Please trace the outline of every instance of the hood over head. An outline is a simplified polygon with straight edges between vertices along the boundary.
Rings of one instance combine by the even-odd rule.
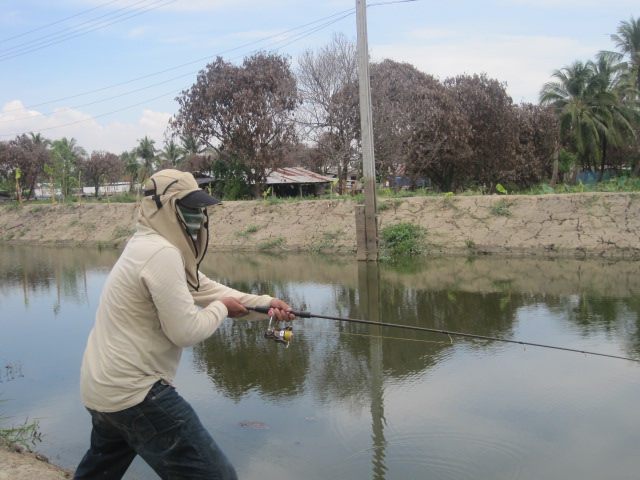
[[[206,207],[221,203],[218,199],[211,196],[200,188],[191,173],[170,169],[164,169],[151,176],[144,186],[145,196],[141,203],[138,219],[139,223],[154,230],[164,237],[173,245],[180,250],[185,261],[185,270],[188,283],[193,289],[198,290],[199,286],[198,273],[199,266],[206,252],[209,235]],[[194,240],[189,233],[185,219],[178,206],[204,210],[203,222]]]

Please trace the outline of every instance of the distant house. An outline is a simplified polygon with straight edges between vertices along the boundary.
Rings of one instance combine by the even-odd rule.
[[[325,189],[329,186],[333,179],[329,176],[321,175],[299,167],[288,167],[277,169],[267,176],[266,188],[271,188],[271,193],[279,197],[289,197],[319,195],[324,194]],[[215,178],[207,174],[197,172],[193,174],[196,181],[201,188],[214,187]]]
[[[385,186],[396,190],[409,188],[411,185],[411,180],[406,172],[406,164],[400,164],[396,170],[393,174],[387,176]],[[423,178],[415,179],[415,187],[420,188],[427,188],[431,187],[431,182],[427,179]]]
[[[325,190],[333,180],[331,177],[315,173],[300,167],[288,167],[278,169],[272,172],[267,178],[267,188],[271,187],[273,193],[277,196],[281,197],[310,196],[323,194]]]

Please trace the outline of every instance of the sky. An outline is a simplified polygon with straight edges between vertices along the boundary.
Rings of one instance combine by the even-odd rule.
[[[295,70],[297,58],[305,50],[317,51],[329,45],[335,33],[357,41],[356,0],[55,0],[0,0],[0,142],[24,133],[36,132],[49,139],[72,138],[89,153],[100,150],[118,154],[131,150],[147,135],[159,149],[165,145],[168,121],[178,110],[177,96],[194,84],[198,72],[218,56],[239,65],[244,57],[262,50],[288,56]],[[441,80],[461,74],[484,74],[503,83],[515,103],[537,103],[539,91],[555,71],[578,60],[589,61],[601,50],[616,50],[610,35],[615,33],[620,23],[640,15],[637,0],[412,0],[367,0],[367,27],[370,61],[393,60],[407,63]]]

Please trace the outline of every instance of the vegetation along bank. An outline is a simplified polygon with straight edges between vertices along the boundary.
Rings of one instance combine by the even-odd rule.
[[[533,195],[437,196],[399,198],[378,197],[380,232],[397,225],[420,227],[419,246],[414,252],[429,256],[495,254],[513,256],[531,255],[573,257],[602,257],[640,259],[640,193],[591,193]],[[211,249],[219,251],[252,251],[354,254],[356,250],[355,201],[343,198],[304,201],[260,200],[226,202],[210,209]],[[133,233],[137,215],[137,203],[84,203],[80,204],[27,204],[0,207],[0,241],[14,244],[80,246],[103,248],[122,247]]]

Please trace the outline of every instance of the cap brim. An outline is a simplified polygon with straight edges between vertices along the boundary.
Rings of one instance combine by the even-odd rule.
[[[220,200],[210,195],[203,190],[197,190],[188,194],[184,197],[179,200],[179,204],[180,204],[189,208],[202,208],[214,205],[221,203]]]

